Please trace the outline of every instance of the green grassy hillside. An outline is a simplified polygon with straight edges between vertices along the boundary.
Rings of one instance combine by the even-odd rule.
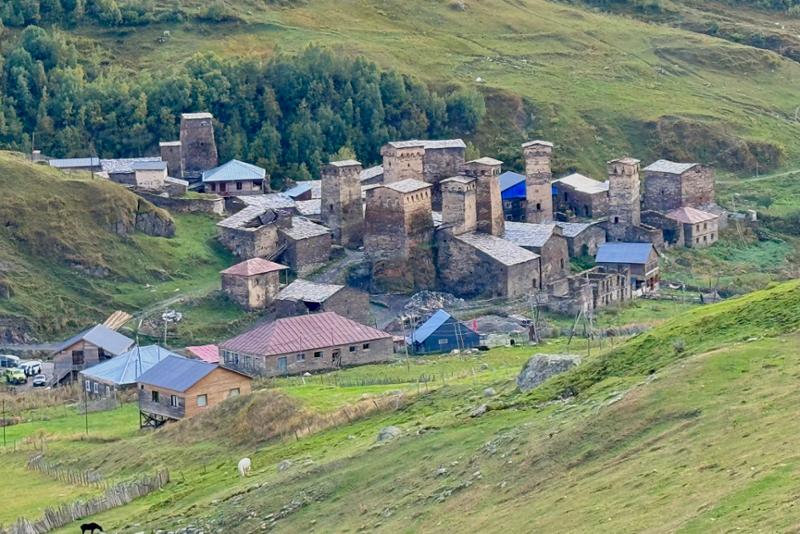
[[[137,212],[150,211],[167,221],[173,217],[113,183],[81,174],[65,174],[45,166],[34,165],[15,154],[0,152],[0,187],[4,191],[0,209],[0,285],[0,316],[10,318],[31,334],[47,340],[104,318],[115,309],[135,311],[163,300],[195,292],[205,293],[218,285],[218,271],[231,263],[232,259],[216,242],[214,220],[200,216],[175,216],[176,236],[172,238],[148,236],[132,230]]]
[[[73,31],[82,41],[84,49],[129,67],[156,71],[187,59],[200,50],[231,56],[267,57],[277,52],[295,52],[313,43],[351,54],[361,54],[383,66],[397,69],[434,84],[461,84],[480,87],[488,97],[490,111],[476,139],[485,153],[495,152],[508,162],[519,157],[517,144],[527,137],[540,136],[558,142],[557,169],[577,168],[601,174],[604,160],[629,152],[647,160],[662,155],[719,162],[732,168],[747,169],[774,165],[779,151],[785,164],[800,159],[800,125],[794,119],[796,82],[800,79],[800,65],[777,54],[680,29],[541,0],[460,2],[332,0],[312,0],[289,7],[239,2],[228,3],[238,20],[213,24],[190,17],[185,23],[161,23],[135,28],[105,28],[84,25]],[[181,2],[185,10],[199,14],[204,10],[200,3]],[[171,35],[164,44],[157,41],[166,29]]]
[[[5,460],[19,463],[32,448],[24,440],[34,434],[46,440],[46,460],[67,469],[97,469],[108,480],[124,479],[168,465],[174,481],[162,491],[93,518],[110,530],[128,532],[194,525],[207,531],[254,532],[269,528],[279,532],[350,532],[557,531],[662,532],[791,531],[799,522],[794,481],[800,472],[793,421],[798,404],[800,282],[792,282],[724,303],[692,310],[618,346],[598,348],[580,367],[546,384],[542,393],[519,394],[512,381],[521,365],[536,348],[497,349],[481,355],[449,356],[344,370],[321,377],[281,379],[261,384],[256,394],[236,400],[200,418],[152,433],[139,434],[135,406],[90,415],[90,438],[82,437],[83,417],[49,411],[49,421],[32,421],[7,429],[19,451],[6,451]],[[254,474],[245,481],[237,477],[235,464],[243,455],[253,458]],[[576,396],[554,402],[542,402],[566,383],[576,384]],[[377,444],[376,433],[388,424],[401,428],[401,437]],[[13,513],[35,515],[40,503],[19,503]],[[491,408],[480,418],[469,417],[470,411],[484,402]],[[544,347],[544,351],[564,351],[563,340]],[[495,398],[482,395],[487,385],[497,390]],[[421,375],[437,378],[423,385]]]

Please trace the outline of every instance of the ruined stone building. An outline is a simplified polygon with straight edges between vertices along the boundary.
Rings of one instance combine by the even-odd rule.
[[[219,163],[213,125],[213,116],[205,111],[196,113],[185,113],[181,114],[180,133],[181,167],[183,172],[183,177],[192,180],[198,180],[204,171],[217,167]]]
[[[656,211],[664,213],[671,210],[682,207],[690,207],[702,209],[715,203],[715,178],[713,168],[695,163],[678,163],[667,160],[660,159],[644,168],[644,209]]]
[[[432,288],[435,282],[435,273],[432,248],[433,228],[431,201],[431,185],[417,179],[405,179],[395,182],[370,186],[366,192],[364,247],[366,256],[371,268],[373,286],[379,290],[406,290]]]
[[[540,272],[539,277],[543,285],[549,284],[568,275],[570,271],[568,241],[564,238],[562,228],[554,223],[538,224],[514,222],[506,222],[505,231],[503,238],[512,243],[535,253],[540,257]]]
[[[369,297],[368,293],[342,285],[317,283],[302,279],[297,279],[281,290],[276,299],[276,311],[278,318],[315,313],[334,312],[344,317],[365,324],[372,323],[369,305]]]
[[[679,225],[680,231],[676,233],[678,243],[690,248],[700,248],[709,246],[716,242],[719,237],[719,216],[714,214],[699,210],[689,206],[685,206],[670,211],[663,216],[674,221]]]
[[[589,312],[625,302],[632,298],[632,291],[630,275],[627,270],[608,270],[600,266],[596,266],[591,269],[566,277],[550,285],[546,307],[552,311],[574,315],[582,311]]]
[[[291,267],[293,271],[301,275],[314,271],[325,265],[330,258],[332,239],[330,228],[317,224],[302,216],[293,216],[291,220],[291,225],[279,226],[278,230],[281,244],[286,248],[280,256],[285,263]]]
[[[554,221],[551,181],[552,177],[551,163],[553,148],[553,144],[547,141],[535,140],[522,145],[525,162],[526,190],[526,222],[533,223],[545,223]]]
[[[361,182],[360,178],[362,170],[361,164],[353,160],[332,162],[322,168],[321,192],[321,221],[332,231],[334,243],[350,248],[356,248],[362,245],[364,236],[364,212],[363,208]]]
[[[241,307],[247,310],[263,310],[272,304],[280,289],[280,272],[287,269],[286,266],[259,258],[251,258],[230,267],[220,272],[222,291]]]
[[[143,162],[135,162],[131,165],[134,172],[134,182],[135,186],[143,189],[154,190],[160,190],[165,188],[167,176],[167,163],[163,161],[147,161]]]
[[[585,219],[600,218],[608,215],[609,200],[609,181],[601,182],[578,173],[574,173],[553,181],[552,185],[556,211],[562,214],[567,218],[575,217]]]
[[[602,225],[596,221],[590,222],[559,222],[555,223],[562,229],[562,234],[567,243],[570,258],[587,257],[589,256],[594,257],[600,245],[606,242],[606,232]]]

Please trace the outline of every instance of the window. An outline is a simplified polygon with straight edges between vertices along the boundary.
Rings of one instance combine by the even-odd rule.
[[[160,402],[159,393],[158,391],[152,391],[151,394],[151,401],[155,403],[159,403]]]
[[[323,352],[322,351],[318,351],[314,352],[314,358],[319,358],[323,356]]]
[[[242,183],[241,181],[237,181],[236,184],[236,190],[242,190]]]
[[[219,184],[219,191],[221,192],[225,192],[226,190],[226,185],[224,182]]]
[[[240,388],[233,388],[229,390],[228,394],[228,398],[238,397],[240,394]]]
[[[446,345],[448,344],[448,340],[444,338],[440,338],[438,341],[438,344],[441,345]]]
[[[175,395],[171,395],[170,398],[170,406],[173,407],[179,407],[178,396]]]
[[[196,398],[197,406],[199,407],[203,407],[207,406],[207,395],[205,394],[201,394],[203,395],[198,395]]]
[[[614,219],[614,224],[618,224],[619,222],[619,217],[615,216]]]
[[[305,359],[305,353],[300,353],[296,355],[296,361],[304,361]]]
[[[564,270],[564,260],[562,257],[560,260],[560,269]]]
[[[96,394],[100,393],[99,392],[99,384],[95,382],[95,383],[92,384],[93,388],[93,392]]]
[[[370,348],[370,344],[368,343],[364,343],[362,346],[362,350],[369,350]]]
[[[87,392],[91,392],[91,382],[87,380],[86,382],[85,380],[85,391]]]
[[[537,203],[536,205],[536,209],[537,211],[541,211],[541,203]]]
[[[711,233],[710,236],[711,240],[715,239],[714,238],[714,233]]]
[[[350,352],[355,352],[356,350],[356,346],[354,345],[350,345]]]
[[[216,189],[216,185],[215,183],[211,183],[210,185],[211,191],[215,191]]]
[[[84,365],[85,362],[84,357],[84,352],[83,350],[79,350],[77,351],[72,351],[72,361],[73,365]]]
[[[703,229],[706,230],[707,228],[707,223],[704,223],[703,225]]]

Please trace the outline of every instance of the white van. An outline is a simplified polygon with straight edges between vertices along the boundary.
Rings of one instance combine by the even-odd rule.
[[[21,360],[19,357],[12,355],[0,355],[0,368],[14,368],[19,366]]]
[[[42,362],[37,360],[30,360],[26,361],[19,362],[19,367],[25,372],[26,376],[34,376],[42,373]]]

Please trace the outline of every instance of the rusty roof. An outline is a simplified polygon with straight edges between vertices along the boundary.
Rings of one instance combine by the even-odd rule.
[[[283,265],[260,258],[252,258],[234,265],[222,271],[221,274],[240,276],[253,276],[261,274],[283,270],[289,268]]]
[[[683,207],[677,208],[665,214],[665,217],[672,219],[685,224],[694,224],[713,220],[718,218],[718,216],[689,206],[685,206]]]
[[[320,313],[280,319],[259,326],[219,345],[221,350],[264,356],[303,352],[328,347],[360,343],[380,339],[391,338],[391,334],[363,325],[332,312]]]

